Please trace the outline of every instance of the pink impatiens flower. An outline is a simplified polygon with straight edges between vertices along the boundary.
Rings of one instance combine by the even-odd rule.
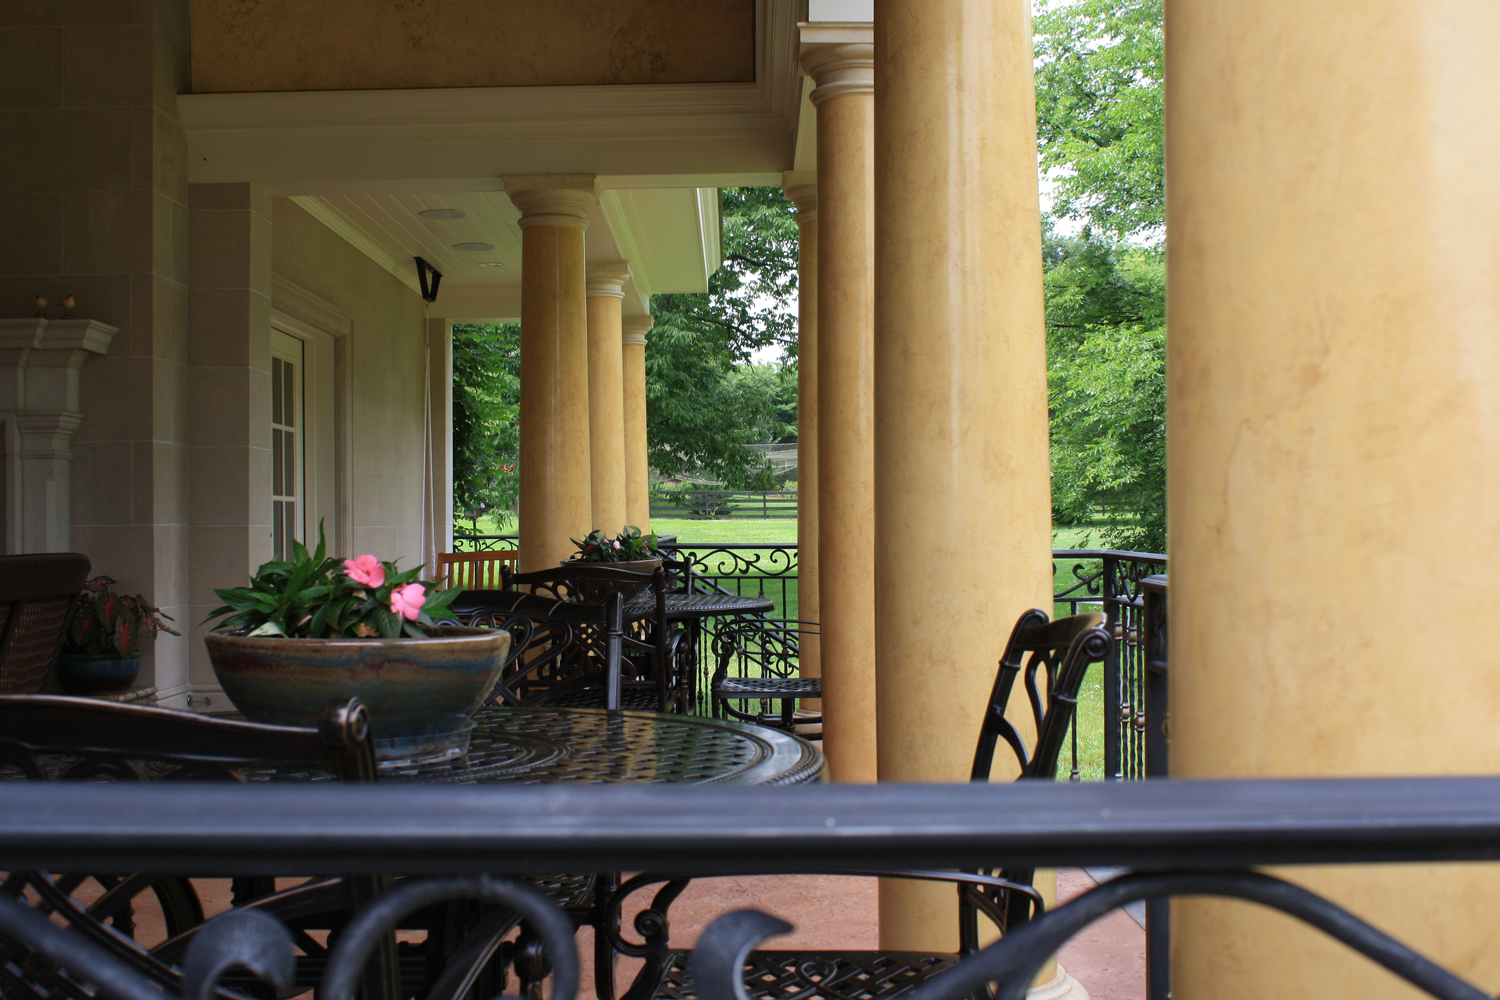
[[[419,583],[411,583],[391,590],[391,613],[400,615],[409,620],[416,620],[425,601],[425,587]]]
[[[385,571],[383,566],[376,556],[369,554],[365,554],[353,559],[344,559],[344,569],[346,574],[356,582],[376,589],[385,583]]]

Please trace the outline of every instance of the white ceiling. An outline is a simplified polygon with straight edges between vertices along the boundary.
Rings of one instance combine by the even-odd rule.
[[[461,319],[512,320],[518,318],[521,276],[521,232],[517,223],[520,213],[503,192],[490,190],[438,194],[362,193],[296,196],[293,200],[412,288],[417,288],[415,257],[421,257],[443,274],[439,296],[431,311],[434,316]],[[703,291],[719,263],[717,189],[651,188],[606,191],[590,213],[585,238],[586,260],[630,260],[633,278],[625,285],[625,315],[648,314],[651,293]],[[432,220],[418,214],[427,209],[452,209],[466,213],[460,220]],[[456,250],[455,243],[493,243],[492,251]]]

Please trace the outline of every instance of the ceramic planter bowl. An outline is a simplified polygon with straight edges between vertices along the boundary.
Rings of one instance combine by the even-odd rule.
[[[74,695],[88,695],[121,692],[130,689],[138,676],[141,660],[139,653],[131,659],[122,659],[114,655],[95,656],[64,653],[59,658],[56,669],[58,681],[65,692]]]
[[[450,724],[454,716],[472,716],[492,689],[510,647],[511,635],[501,630],[444,627],[440,637],[424,638],[318,640],[244,636],[217,630],[204,638],[219,683],[238,710],[253,721],[316,728],[320,712],[330,699],[356,696],[368,707],[375,739],[393,739],[421,735]]]

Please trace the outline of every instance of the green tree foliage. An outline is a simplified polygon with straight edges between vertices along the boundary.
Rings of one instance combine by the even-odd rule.
[[[467,518],[482,508],[495,515],[503,527],[518,497],[519,475],[520,329],[518,325],[455,324],[453,330],[453,449],[455,518]]]
[[[1035,18],[1040,163],[1054,185],[1053,217],[1083,223],[1082,234],[1070,238],[1044,232],[1053,476],[1054,516],[1059,523],[1090,524],[1096,511],[1108,522],[1103,541],[1121,547],[1164,552],[1166,542],[1165,479],[1165,314],[1162,0],[1081,0],[1044,6]]]
[[[1157,243],[1164,234],[1164,41],[1162,0],[1077,0],[1068,4],[1053,0],[1039,8],[1034,24],[1037,71],[1038,135],[1042,166],[1054,183],[1054,215],[1088,221],[1094,231],[1121,239],[1134,237]]]
[[[797,230],[792,207],[778,188],[726,188],[721,191],[723,266],[711,276],[707,293],[657,295],[651,300],[654,323],[646,348],[649,461],[654,469],[668,476],[699,475],[741,489],[771,488],[773,481],[769,462],[746,444],[786,436],[775,427],[786,423],[784,401],[766,390],[759,375],[742,373],[755,349],[779,345],[791,356],[796,346]]]

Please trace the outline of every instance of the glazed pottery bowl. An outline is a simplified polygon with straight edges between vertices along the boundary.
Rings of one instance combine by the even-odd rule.
[[[376,740],[427,735],[449,724],[454,717],[468,717],[479,709],[498,677],[512,640],[506,631],[443,626],[441,637],[319,640],[245,636],[218,630],[204,637],[218,682],[239,711],[252,721],[316,728],[321,711],[331,699],[356,696],[367,706]]]
[[[131,659],[122,659],[117,656],[94,656],[64,653],[59,657],[56,669],[58,680],[64,691],[73,695],[86,695],[121,692],[130,689],[138,676],[141,660],[139,653]]]

